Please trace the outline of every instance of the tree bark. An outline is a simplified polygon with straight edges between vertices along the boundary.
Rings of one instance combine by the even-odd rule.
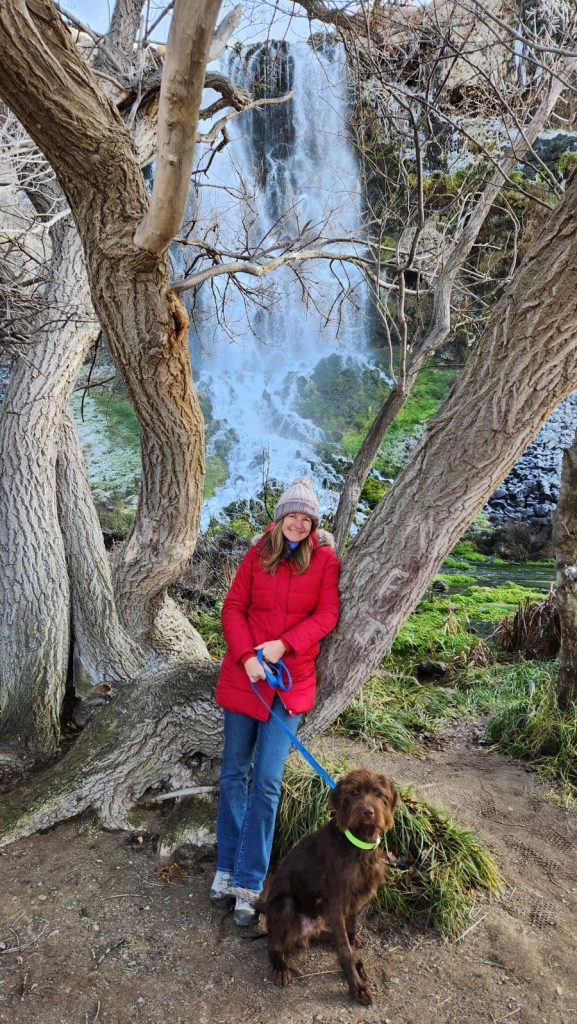
[[[135,639],[143,639],[153,627],[157,609],[163,604],[165,587],[177,576],[191,556],[198,530],[204,471],[203,420],[191,377],[186,312],[168,287],[167,260],[139,249],[133,242],[134,233],[148,210],[148,199],[132,143],[124,125],[75,48],[49,0],[15,0],[0,7],[0,91],[51,163],[67,196],[83,242],[93,304],[141,425],[143,475],[139,505],[131,534],[115,565],[115,584],[119,614]]]
[[[204,71],[221,0],[205,0],[201,5],[195,0],[176,0],[170,28],[160,91],[158,118],[156,167],[150,207],[137,229],[134,240],[136,245],[153,253],[163,253],[180,228],[189,190],[200,102],[204,85]]]
[[[17,364],[0,411],[0,603],[3,613],[0,619],[0,760],[10,763],[46,755],[55,749],[59,735],[59,718],[69,659],[69,586],[64,547],[58,521],[55,471],[61,420],[82,361],[97,332],[88,300],[80,243],[70,217],[52,228],[52,265],[46,285],[47,306],[35,326],[35,340]],[[66,321],[61,319],[58,310],[68,310]]]
[[[222,716],[213,699],[216,670],[212,663],[204,661],[191,666],[153,675],[141,687],[118,690],[110,705],[98,710],[67,756],[3,798],[0,813],[0,847],[91,809],[98,815],[103,825],[109,828],[132,828],[131,811],[145,792],[163,785],[174,789],[195,783],[194,763],[198,759],[216,759],[222,744]]]
[[[70,584],[71,623],[74,647],[74,688],[77,696],[89,694],[94,686],[101,683],[118,684],[134,678],[145,666],[145,654],[122,627],[117,613],[109,557],[104,545],[102,532],[90,490],[75,424],[70,413],[65,413],[60,427],[56,471],[56,483],[59,525],[62,535]]]
[[[342,609],[339,623],[323,647],[319,660],[319,692],[316,708],[306,723],[307,735],[331,723],[378,665],[448,552],[541,427],[556,404],[577,387],[577,176],[573,176],[564,197],[531,247],[514,280],[497,305],[490,322],[463,373],[394,484],[351,545],[342,563],[341,584]]]
[[[561,638],[557,692],[558,706],[565,711],[577,702],[577,435],[570,449],[564,451],[560,493],[557,508],[553,518],[553,539],[556,563],[556,602],[560,620]]]

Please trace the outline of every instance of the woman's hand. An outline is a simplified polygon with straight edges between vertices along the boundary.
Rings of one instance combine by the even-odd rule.
[[[273,664],[275,664],[282,658],[286,651],[286,647],[281,640],[273,640],[261,644],[256,647],[257,650],[262,650],[265,660]]]
[[[250,658],[244,663],[244,667],[251,682],[256,682],[260,680],[265,680],[266,678],[265,672],[263,667],[256,656]]]

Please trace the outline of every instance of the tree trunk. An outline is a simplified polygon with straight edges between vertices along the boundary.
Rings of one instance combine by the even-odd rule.
[[[28,6],[17,0],[0,7],[0,87],[2,95],[51,163],[70,202],[85,251],[93,305],[141,425],[142,483],[137,515],[128,541],[116,558],[114,583],[119,614],[135,639],[142,642],[154,627],[156,612],[163,606],[165,588],[182,570],[192,553],[198,530],[204,471],[203,421],[191,375],[188,345],[188,320],[183,306],[168,288],[167,260],[135,247],[133,237],[148,208],[148,198],[131,139],[126,128],[74,46],[49,0],[36,0]]]
[[[577,176],[573,176],[565,195],[531,247],[514,280],[497,305],[492,318],[463,373],[393,485],[351,545],[343,560],[341,578],[342,611],[339,624],[324,644],[319,660],[319,695],[316,707],[305,724],[308,735],[333,721],[380,662],[453,545],[541,427],[553,408],[577,386]]]
[[[342,554],[356,513],[362,490],[379,451],[387,430],[402,408],[413,383],[412,374],[411,379],[407,381],[406,389],[396,386],[384,403],[367,433],[347,475],[341,492],[333,526],[336,551]]]
[[[118,691],[110,704],[97,710],[89,727],[85,729],[66,756],[2,799],[0,814],[0,847],[91,809],[107,828],[132,828],[131,813],[143,794],[162,785],[177,789],[198,782],[196,762],[217,759],[222,743],[222,716],[213,699],[216,670],[212,663],[204,661],[185,668],[180,667],[152,676],[138,688],[126,687]]]
[[[136,676],[144,668],[145,654],[121,626],[116,608],[109,557],[104,545],[102,532],[90,490],[75,424],[68,412],[63,416],[59,436],[56,478],[59,524],[62,534],[70,586],[71,619],[74,647],[74,685],[77,696],[88,695],[96,684],[106,682],[112,684],[124,682]]]
[[[52,228],[52,265],[46,285],[46,306],[36,327],[35,340],[16,365],[0,414],[0,604],[5,612],[0,618],[0,763],[45,756],[56,748],[60,732],[59,719],[69,660],[69,585],[56,499],[56,463],[61,422],[76,377],[86,352],[97,332],[88,299],[80,243],[70,217]],[[62,320],[57,310],[69,310],[67,320]]]
[[[573,704],[577,703],[577,434],[571,448],[564,452],[559,502],[553,518],[553,538],[556,562],[556,602],[560,620],[561,638],[557,692],[559,708],[566,710]]]

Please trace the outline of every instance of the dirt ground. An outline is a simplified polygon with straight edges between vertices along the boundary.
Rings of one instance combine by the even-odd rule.
[[[296,959],[304,975],[284,991],[271,984],[264,940],[253,940],[235,927],[230,916],[214,910],[207,899],[213,864],[198,864],[181,884],[161,882],[155,874],[157,858],[152,844],[133,845],[124,835],[102,833],[75,821],[0,851],[0,1021],[12,1024],[225,1024],[248,1021],[252,1024],[331,1024],[353,1020],[359,1024],[473,1024],[506,1022],[517,1024],[577,1024],[577,874],[575,867],[577,812],[565,809],[538,779],[516,763],[475,744],[469,730],[455,730],[441,747],[422,756],[376,755],[359,746],[347,748],[350,762],[380,768],[402,784],[413,782],[419,795],[450,810],[458,821],[484,835],[506,879],[500,898],[478,901],[469,928],[451,945],[430,932],[389,924],[379,930],[368,916],[364,922],[364,960],[373,984],[375,1004],[367,1008],[351,1002],[331,944],[318,944]],[[327,740],[323,748],[329,752],[336,741]]]

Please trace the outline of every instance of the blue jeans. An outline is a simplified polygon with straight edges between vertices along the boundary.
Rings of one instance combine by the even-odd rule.
[[[224,748],[220,779],[220,795],[217,819],[217,869],[232,873],[232,884],[260,892],[269,866],[284,765],[291,747],[291,739],[271,716],[265,723],[243,714],[224,710]],[[289,715],[279,697],[275,696],[273,708],[294,736],[302,715]]]

